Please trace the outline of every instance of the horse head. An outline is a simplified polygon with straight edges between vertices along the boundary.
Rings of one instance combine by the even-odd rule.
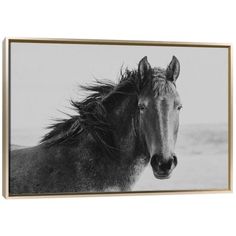
[[[182,107],[179,94],[177,92],[175,84],[180,72],[180,65],[178,60],[174,55],[172,60],[166,69],[156,68],[151,68],[146,56],[139,62],[138,71],[139,76],[142,86],[138,99],[140,133],[144,141],[148,153],[151,160],[150,162],[153,170],[154,176],[159,179],[169,178],[173,169],[177,166],[177,157],[174,151],[179,125],[179,112]]]

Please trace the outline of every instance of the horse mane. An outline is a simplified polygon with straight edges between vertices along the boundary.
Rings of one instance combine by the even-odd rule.
[[[116,150],[113,139],[112,127],[111,126],[107,119],[107,110],[102,103],[102,101],[106,96],[113,97],[121,93],[125,93],[126,87],[129,85],[133,85],[134,92],[137,92],[138,88],[138,72],[134,70],[130,72],[127,68],[123,74],[121,71],[121,75],[118,83],[114,83],[110,81],[104,81],[96,80],[92,85],[86,86],[80,86],[83,90],[89,92],[89,94],[85,99],[81,101],[77,101],[71,100],[70,103],[72,107],[78,114],[76,115],[68,115],[70,119],[59,119],[55,120],[55,123],[47,127],[50,131],[41,139],[40,143],[44,143],[49,146],[71,142],[76,142],[78,136],[84,131],[89,132],[92,136],[101,146],[104,149],[109,153],[110,153]]]
[[[40,143],[44,143],[48,146],[59,144],[76,142],[78,135],[85,131],[89,132],[97,143],[109,154],[113,153],[118,150],[115,146],[111,124],[107,119],[108,111],[102,102],[105,97],[114,98],[113,101],[117,101],[117,96],[121,94],[139,94],[142,89],[145,85],[140,78],[137,70],[130,70],[126,69],[124,73],[121,73],[118,83],[100,81],[96,80],[92,85],[86,86],[79,86],[84,90],[90,93],[84,100],[78,101],[70,100],[73,109],[79,114],[75,115],[68,115],[70,119],[62,119],[58,120],[53,124],[47,127],[50,131],[41,139]],[[167,82],[163,83],[167,86],[160,86],[159,85],[166,81],[165,76],[165,70],[160,68],[153,68],[153,82],[152,87],[155,94],[160,93],[159,87],[162,88],[161,90],[165,91],[168,86]]]

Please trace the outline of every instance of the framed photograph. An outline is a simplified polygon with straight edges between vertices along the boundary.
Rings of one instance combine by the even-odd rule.
[[[3,53],[3,194],[6,198],[53,196],[75,196],[101,194],[134,194],[232,192],[232,79],[231,44],[168,42],[59,39],[39,39],[9,38],[4,40]]]

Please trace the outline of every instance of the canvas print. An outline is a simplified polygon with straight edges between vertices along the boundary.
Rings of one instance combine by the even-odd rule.
[[[228,142],[229,132],[228,128],[229,108],[228,100],[229,78],[229,49],[225,47],[204,47],[165,45],[150,45],[78,43],[24,42],[10,42],[10,88],[10,131],[9,176],[9,195],[20,195],[106,193],[213,190],[227,190],[229,186],[229,153]]]

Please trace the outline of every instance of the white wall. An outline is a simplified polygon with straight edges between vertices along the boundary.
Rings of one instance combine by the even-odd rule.
[[[109,0],[91,1],[70,1],[56,1],[42,0],[38,1],[26,0],[17,1],[3,0],[0,3],[0,40],[7,36],[79,38],[125,39],[176,41],[230,42],[234,44],[236,40],[235,21],[236,19],[234,1],[216,1],[205,0],[191,1],[187,0],[171,1],[164,0],[160,1],[155,0],[135,1],[122,0],[114,1]],[[5,200],[0,197],[0,235],[118,235],[224,235],[235,235],[236,231],[235,225],[236,211],[236,194],[192,194],[190,195],[176,195],[113,197],[58,199]]]

